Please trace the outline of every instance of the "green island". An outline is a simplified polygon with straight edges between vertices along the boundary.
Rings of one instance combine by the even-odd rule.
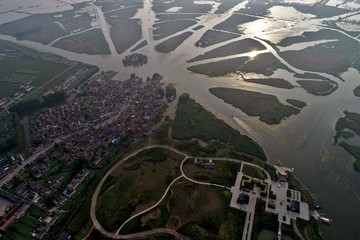
[[[68,51],[79,53],[84,53],[92,55],[99,54],[103,55],[110,54],[109,46],[101,30],[99,29],[91,29],[91,30],[78,34],[69,37],[63,38],[51,45]]]
[[[314,95],[318,95],[323,96],[328,95],[335,91],[338,87],[338,85],[336,82],[320,80],[298,80],[297,83],[302,87],[309,93]]]
[[[358,42],[351,39],[343,38],[336,41],[328,42],[326,43],[318,44],[312,47],[297,51],[284,51],[279,53],[281,57],[293,66],[297,67],[297,68],[309,71],[323,72],[331,74],[335,76],[339,76],[339,74],[346,71],[351,66],[357,69],[360,69],[359,58],[360,53],[353,50],[358,48]]]
[[[307,104],[304,102],[299,100],[293,99],[286,99],[286,103],[287,102],[292,105],[298,108],[302,108],[306,106]]]
[[[210,29],[211,30],[207,30],[195,44],[195,46],[203,48],[222,42],[238,37],[238,35],[226,32]]]
[[[155,50],[162,53],[168,53],[174,50],[189,37],[194,33],[191,32],[185,32],[181,34],[170,38],[163,42],[155,46]]]
[[[358,113],[350,112],[346,111],[344,112],[345,116],[339,119],[338,120],[335,127],[336,133],[334,137],[334,144],[339,144],[339,146],[343,147],[347,152],[355,158],[355,162],[354,160],[353,165],[354,170],[360,172],[360,146],[358,146],[352,145],[346,142],[346,138],[347,139],[354,137],[355,135],[360,136],[360,114]],[[345,139],[339,143],[339,139],[341,139],[341,138]]]
[[[254,73],[258,74],[262,74],[268,76],[273,75],[274,71],[280,68],[287,69],[281,62],[270,53],[258,54],[255,58],[245,57],[241,57],[203,64],[191,66],[187,68],[189,70],[193,72],[206,75],[210,77],[216,77],[225,76],[233,74]]]
[[[154,39],[157,40],[164,38],[183,30],[188,28],[192,26],[197,23],[195,20],[194,20],[184,19],[186,20],[181,20],[171,21],[159,23],[154,24],[154,29],[153,31]]]
[[[172,84],[168,84],[165,89],[165,93],[166,99],[168,103],[173,102],[176,98],[177,94],[176,91],[177,93],[175,86]]]
[[[353,91],[355,96],[360,97],[360,86],[356,87]]]
[[[174,139],[183,140],[199,139],[208,142],[213,140],[220,142],[219,146],[225,144],[232,146],[233,150],[243,152],[252,156],[256,156],[260,160],[266,160],[265,154],[259,145],[247,136],[241,134],[236,130],[227,125],[225,122],[217,118],[211,113],[203,108],[200,104],[197,103],[186,94],[184,94],[179,97],[179,101],[175,118],[172,123],[172,136]],[[209,146],[209,151],[214,152],[214,146]],[[192,150],[192,148],[188,148],[188,152]],[[184,146],[182,149],[188,147]]]
[[[262,50],[266,49],[264,46],[255,40],[251,39],[243,39],[245,40],[241,40],[234,42],[230,43],[200,55],[194,58],[187,61],[188,62],[192,62],[221,57],[237,54],[245,53],[253,51]]]
[[[275,87],[279,88],[290,89],[294,88],[294,86],[290,83],[287,81],[283,79],[277,78],[256,79],[246,79],[245,77],[244,81],[247,82],[249,82],[259,84]]]
[[[237,108],[238,108],[247,114],[251,116],[256,116],[260,117],[260,120],[268,124],[278,124],[284,119],[292,115],[300,112],[299,109],[295,108],[291,106],[280,103],[276,96],[250,91],[240,89],[222,88],[212,88],[208,90],[214,95]]]
[[[110,36],[113,42],[116,49],[117,53],[122,53],[126,50],[131,47],[140,40],[141,40],[142,34],[140,22],[140,19],[133,18],[137,12],[140,6],[133,6],[122,9],[106,13],[104,15],[107,21],[111,26],[110,31]]]

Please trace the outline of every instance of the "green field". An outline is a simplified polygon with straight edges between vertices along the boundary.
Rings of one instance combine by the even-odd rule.
[[[44,218],[49,214],[48,212],[37,207],[33,206],[31,206],[25,215],[19,219],[19,220],[12,224],[10,226],[7,232],[5,233],[1,239],[10,240],[18,239],[31,240],[36,239],[33,237],[31,237],[31,232],[32,232],[41,224],[38,219],[41,217]]]
[[[260,169],[256,167],[250,165],[244,164],[242,170],[243,174],[248,176],[262,180],[265,180],[266,178],[266,176],[264,172]]]
[[[30,82],[33,87],[38,87],[44,84],[52,78],[70,67],[62,64],[60,64],[31,59],[15,57],[7,57],[0,61],[0,84],[6,83],[7,83],[8,87],[7,88],[5,84],[5,89],[1,91],[4,96],[13,93],[13,88],[10,87],[9,84],[22,84],[28,82]]]
[[[122,165],[117,168],[105,182],[97,201],[97,217],[104,228],[114,232],[123,222],[133,214],[145,209],[155,204],[161,197],[164,193],[167,187],[173,179],[180,175],[179,164],[184,157],[164,149],[155,148],[147,150],[128,160]]]
[[[166,53],[170,52],[174,50],[189,37],[194,33],[190,32],[186,32],[176,36],[175,36],[155,46],[155,50],[162,53]]]
[[[217,77],[231,75],[235,74],[240,75],[243,73],[251,73],[262,74],[266,76],[273,75],[274,71],[280,68],[288,70],[281,62],[270,53],[266,53],[264,54],[260,54],[253,58],[245,57],[241,57],[230,59],[214,62],[192,66],[187,68],[189,70],[196,73],[207,75],[210,77]]]
[[[221,239],[225,240],[238,239],[242,234],[246,213],[235,209],[230,208],[229,203],[231,195],[227,190],[206,186],[198,185],[191,183],[186,180],[179,180],[171,189],[167,196],[158,207],[130,221],[119,233],[123,233],[135,232],[146,229],[150,229],[162,227],[168,227],[174,229],[190,239]]]
[[[279,124],[282,120],[300,112],[298,109],[291,106],[280,103],[276,96],[250,91],[240,89],[222,88],[211,88],[210,91],[214,95],[237,108],[241,109],[244,112],[250,116],[256,116],[260,117],[260,120],[268,124]]]
[[[187,94],[183,94],[179,99],[178,107],[176,112],[176,116],[173,122],[172,129],[173,127],[172,137],[176,139],[185,140],[189,140],[193,138],[197,138],[207,142],[214,140],[232,146],[235,151],[242,152],[257,157],[262,160],[266,160],[265,154],[259,145],[247,136],[242,135],[236,130],[232,128],[224,122],[216,117],[211,113],[206,110],[192,99]]]
[[[207,52],[192,59],[188,60],[188,62],[192,62],[209,59],[214,58],[221,57],[238,54],[245,53],[253,51],[262,50],[266,49],[263,45],[259,43],[259,42],[252,39],[243,39],[245,40],[241,40],[234,42],[230,43],[215,49]]]
[[[110,54],[109,46],[101,30],[99,29],[93,29],[88,31],[62,39],[53,44],[54,47],[56,47],[73,52],[80,53],[93,54],[91,55],[98,54]]]
[[[345,116],[339,119],[338,120],[335,127],[336,133],[334,137],[334,144],[337,144],[340,138],[348,139],[355,135],[360,136],[360,114],[351,112],[344,111]],[[339,146],[343,147],[347,152],[355,158],[355,162],[354,160],[353,165],[354,170],[360,172],[360,146],[357,146],[346,143],[346,141],[340,141]]]
[[[211,30],[206,31],[201,37],[195,44],[197,46],[202,48],[228,40],[238,37],[238,35],[226,32],[219,31],[210,29]]]
[[[328,95],[335,91],[338,87],[338,84],[335,82],[326,81],[320,80],[299,80],[296,82],[303,87],[308,93],[315,95]]]
[[[306,103],[299,100],[293,99],[286,99],[286,103],[287,102],[292,105],[298,108],[302,108],[306,106],[307,105]]]
[[[197,23],[196,21],[192,20],[176,20],[178,21],[173,21],[158,23],[154,24],[154,29],[156,30],[153,30],[154,39],[157,40],[161,39],[176,33],[180,31],[190,27]]]
[[[355,96],[360,97],[360,86],[357,87],[353,90],[355,91],[353,91]]]
[[[198,166],[194,163],[194,159],[188,159],[183,166],[184,174],[188,177],[197,181],[204,182],[212,183],[222,185],[228,187],[234,186],[237,174],[240,170],[241,163],[229,162],[212,160],[216,167],[213,169],[208,169],[202,168]]]
[[[294,86],[290,83],[287,81],[283,79],[275,78],[269,78],[265,79],[244,79],[245,82],[249,82],[259,84],[275,87],[279,88],[290,89],[294,88]]]

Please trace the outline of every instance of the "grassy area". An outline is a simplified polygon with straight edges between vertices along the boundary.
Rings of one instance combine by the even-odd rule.
[[[242,24],[254,21],[258,19],[257,17],[248,16],[244,15],[239,15],[233,14],[233,15],[224,21],[220,23],[214,27],[216,29],[223,30],[236,33],[242,33],[238,26]]]
[[[62,39],[54,43],[53,46],[69,51],[78,53],[95,54],[110,54],[109,46],[102,32],[102,30],[98,29],[93,29],[88,31]]]
[[[1,60],[0,74],[1,81],[6,83],[19,84],[27,82],[31,82],[31,85],[37,87],[43,84],[53,77],[57,75],[69,67],[62,64],[46,62],[32,59],[16,57],[7,57]]]
[[[345,142],[340,142],[339,145],[344,148],[347,152],[355,158],[355,162],[354,160],[353,165],[354,170],[360,173],[360,146],[357,146],[351,145]]]
[[[241,109],[242,111],[251,116],[256,116],[260,117],[260,120],[269,124],[278,124],[284,119],[294,114],[299,113],[299,110],[291,106],[285,105],[279,102],[276,96],[250,91],[238,89],[224,88],[211,88],[210,91],[214,95],[237,108]]]
[[[338,139],[342,136],[343,132],[347,130],[347,129],[353,131],[356,135],[360,135],[360,114],[351,112],[344,111],[345,116],[344,117],[339,119],[336,124],[335,128],[336,132],[336,134],[334,137],[334,144],[336,144],[338,143]]]
[[[136,50],[140,49],[148,44],[147,41],[148,40],[145,40],[143,41],[132,49],[131,52],[138,51]]]
[[[177,36],[175,36],[155,46],[155,50],[162,53],[166,53],[170,52],[174,50],[181,44],[189,37],[194,33],[191,32],[185,32]]]
[[[117,53],[121,53],[131,47],[137,42],[141,39],[142,32],[140,23],[140,19],[132,19],[138,10],[139,6],[134,6],[136,7],[132,7],[121,9],[111,12],[105,14],[106,19],[111,26],[110,31],[110,36],[115,46]]]
[[[47,15],[43,14],[36,14],[25,18],[7,23],[0,26],[0,33],[13,36],[20,40],[24,39],[37,42],[40,42],[44,44],[49,44],[54,40],[69,33],[70,32],[66,31],[53,21],[49,19]]]
[[[250,165],[244,164],[242,170],[243,174],[248,176],[262,180],[265,180],[266,178],[266,176],[264,172],[260,169],[256,167]]]
[[[102,189],[102,192],[97,201],[97,217],[104,228],[114,232],[130,215],[134,214],[156,203],[161,197],[167,187],[175,177],[180,175],[179,164],[184,157],[164,149],[155,148],[142,152],[138,155],[130,159],[123,165],[116,169],[106,181]]]
[[[360,97],[360,86],[357,87],[353,90],[355,91],[353,91],[355,96]]]
[[[245,40],[241,40],[234,42],[230,43],[210,51],[209,51],[190,60],[187,62],[192,62],[204,60],[219,57],[221,57],[249,52],[254,51],[267,49],[257,41],[252,39],[243,39]]]
[[[135,232],[141,230],[163,227],[168,227],[176,230],[190,239],[237,239],[242,233],[245,217],[245,213],[229,207],[229,203],[231,195],[227,190],[220,189],[207,186],[196,185],[185,180],[179,180],[173,187],[159,207],[149,212],[144,214],[129,222],[120,233]]]
[[[16,239],[25,239],[29,240],[36,239],[30,236],[30,234],[41,224],[38,219],[41,218],[39,217],[44,218],[50,214],[46,211],[41,209],[33,205],[32,205],[23,217],[22,217],[14,223],[10,225],[10,226],[7,232],[3,235],[1,239],[11,240]]]
[[[230,33],[215,30],[209,29],[211,30],[207,30],[201,37],[200,40],[197,41],[195,45],[203,48],[209,46],[225,41],[238,37],[238,35]]]
[[[231,127],[221,120],[216,118],[213,114],[205,110],[202,106],[197,103],[186,94],[180,96],[175,118],[172,126],[173,128],[172,137],[178,139],[185,140],[189,140],[193,138],[197,138],[207,142],[214,140],[232,146],[235,151],[242,152],[258,158],[262,160],[266,160],[265,154],[259,145],[247,136],[242,135],[236,130]]]
[[[216,14],[220,14],[224,13],[238,4],[240,3],[236,0],[225,0],[223,1],[222,1],[218,8],[218,10],[214,13]]]
[[[338,87],[338,86],[336,83],[328,81],[316,80],[298,80],[297,83],[298,83],[309,93],[315,95],[328,95],[335,91]]]
[[[175,100],[176,98],[177,93],[175,92],[177,92],[175,87],[173,85],[169,84],[166,87],[166,98],[168,103],[169,103]]]
[[[155,0],[153,3],[153,10],[157,13],[161,13],[173,7],[180,7],[180,10],[176,13],[206,13],[211,10],[211,5],[209,4],[196,4],[191,0],[179,0],[169,1]]]
[[[292,105],[298,108],[302,108],[306,106],[307,105],[306,103],[299,100],[293,99],[286,99],[286,103],[287,102]]]
[[[273,74],[275,70],[280,68],[289,70],[281,62],[270,53],[266,53],[264,54],[260,54],[253,58],[245,57],[241,57],[214,62],[192,66],[187,69],[189,70],[198,73],[210,76],[211,77],[217,77],[229,75],[233,74],[250,73],[255,73],[264,75],[269,76]]]
[[[191,20],[186,19],[184,20],[171,21],[159,23],[154,24],[154,29],[153,31],[154,39],[157,40],[161,39],[176,33],[192,26],[198,22]]]
[[[221,161],[217,161],[213,160],[215,167],[214,169],[207,169],[200,167],[195,164],[193,159],[190,159],[185,162],[183,166],[184,174],[188,177],[197,181],[213,183],[221,185],[228,187],[234,186],[237,174],[240,170],[241,164],[232,162]]]
[[[259,84],[275,87],[279,88],[290,89],[294,88],[294,86],[290,83],[287,81],[283,79],[275,78],[269,78],[265,79],[244,79],[245,82],[249,82]]]
[[[337,41],[320,44],[301,50],[295,51],[287,51],[279,53],[281,57],[285,59],[288,63],[297,68],[309,71],[323,72],[331,74],[337,76],[341,73],[346,71],[350,66],[356,67],[357,63],[353,64],[353,60],[359,57],[359,47],[358,42],[354,41],[351,39],[344,39],[344,38]]]
[[[0,113],[0,127],[1,125],[0,132],[0,153],[4,153],[8,152],[12,150],[16,150],[16,148],[23,148],[23,140],[24,142],[23,130],[21,126],[19,116],[15,113]]]

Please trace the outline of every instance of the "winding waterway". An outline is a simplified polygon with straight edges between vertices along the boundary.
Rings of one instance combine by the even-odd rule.
[[[143,38],[137,43],[147,40],[148,45],[137,51],[149,55],[149,63],[141,68],[123,68],[122,59],[129,53],[131,48],[122,54],[117,54],[113,43],[110,37],[109,27],[100,8],[96,7],[100,26],[110,47],[111,54],[106,56],[94,56],[74,53],[38,43],[27,41],[20,41],[8,36],[0,35],[1,39],[12,41],[42,51],[60,55],[70,59],[96,65],[102,70],[114,70],[119,72],[119,79],[126,78],[133,72],[143,77],[151,75],[155,72],[164,74],[166,83],[174,83],[178,90],[178,95],[186,92],[199,103],[232,126],[256,140],[264,149],[271,163],[276,163],[279,159],[285,165],[296,168],[294,174],[314,194],[315,198],[323,207],[328,216],[333,219],[333,226],[323,226],[322,229],[330,239],[360,239],[360,174],[353,171],[351,166],[352,158],[341,148],[332,144],[332,139],[335,133],[334,128],[337,119],[342,116],[344,110],[360,112],[360,100],[353,95],[353,90],[360,82],[360,73],[354,69],[350,69],[341,75],[345,82],[335,77],[320,73],[324,76],[329,77],[339,83],[339,87],[333,94],[326,96],[314,96],[309,94],[303,89],[299,87],[289,90],[244,82],[237,76],[229,77],[211,78],[189,72],[186,68],[190,65],[185,61],[205,52],[194,45],[207,30],[230,17],[234,12],[244,7],[248,1],[243,2],[223,14],[214,14],[219,4],[214,4],[211,12],[201,17],[197,24],[175,34],[175,36],[187,31],[192,31],[193,35],[186,40],[174,51],[168,54],[157,53],[154,48],[157,44],[170,37],[154,41],[152,34],[152,26],[156,20],[151,0],[145,0],[143,9],[139,10],[136,17],[141,18]],[[226,87],[246,89],[276,95],[282,103],[288,98],[301,100],[309,104],[300,113],[285,120],[280,125],[270,126],[253,117],[249,116],[214,96],[207,90],[212,87]],[[290,65],[267,43],[252,36],[246,36],[257,40],[266,47],[266,52],[270,52],[286,66],[295,72],[302,73],[306,72]],[[298,86],[292,74],[284,70],[278,70],[270,77],[281,77]],[[205,48],[209,51],[223,45],[246,38],[240,34],[239,37]],[[314,19],[307,22],[302,22],[300,28],[314,27],[321,22]],[[192,28],[201,25],[205,26],[197,31]],[[317,42],[305,44],[309,46]],[[203,62],[210,62],[214,60],[207,60]],[[295,28],[289,25],[289,29]]]

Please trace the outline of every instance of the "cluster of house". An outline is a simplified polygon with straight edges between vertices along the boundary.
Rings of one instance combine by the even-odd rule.
[[[84,83],[80,91],[81,96],[65,105],[58,107],[50,108],[32,121],[33,140],[44,142],[55,139],[68,134],[73,134],[69,141],[65,143],[70,153],[80,152],[92,159],[94,151],[98,147],[106,147],[110,144],[121,141],[124,135],[132,134],[133,135],[146,133],[153,119],[164,112],[166,104],[161,95],[161,75],[155,75],[145,81],[135,76],[126,81],[106,81],[100,74]]]
[[[16,155],[0,157],[0,179],[1,179],[11,172],[20,164],[24,161],[24,158],[22,154],[14,154]]]
[[[77,70],[74,74],[65,79],[62,83],[55,88],[55,91],[59,91],[66,90],[68,88],[81,77],[86,75],[86,73],[91,69],[86,68],[82,68],[82,69]]]

